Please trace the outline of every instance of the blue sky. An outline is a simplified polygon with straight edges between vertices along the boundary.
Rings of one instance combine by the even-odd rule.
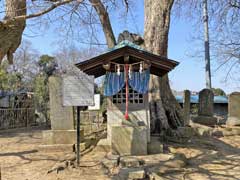
[[[187,89],[194,91],[198,91],[204,88],[205,86],[204,59],[192,57],[188,55],[200,48],[199,46],[204,45],[191,41],[191,35],[194,35],[196,29],[193,28],[193,24],[190,22],[183,19],[185,18],[179,19],[172,18],[170,27],[168,57],[172,59],[176,60],[180,62],[179,66],[174,69],[169,75],[172,89],[179,90],[179,91]],[[23,37],[32,42],[34,48],[38,50],[41,54],[52,54],[56,50],[56,46],[54,45],[59,38],[59,33],[56,32],[54,25],[50,26],[52,27],[47,28],[43,31],[38,31],[34,30],[34,34],[28,27],[23,34],[27,34]],[[143,1],[139,1],[139,2],[126,21],[120,20],[118,15],[111,15],[112,24],[115,35],[117,37],[119,33],[126,29],[130,31],[142,34],[144,26],[144,16]],[[225,76],[224,70],[220,70],[216,72],[214,72],[216,65],[215,61],[212,57],[212,83],[213,87],[217,88],[221,88],[228,93],[238,90],[235,85],[236,84],[230,83],[227,84],[223,82]],[[104,37],[100,34],[100,38],[103,42],[105,41]],[[78,47],[83,47],[84,45],[80,43]],[[33,37],[29,37],[30,34],[35,36]]]

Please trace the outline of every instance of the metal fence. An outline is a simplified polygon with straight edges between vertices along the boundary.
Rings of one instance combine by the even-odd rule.
[[[33,108],[9,108],[7,109],[0,109],[0,130],[5,129],[19,128],[26,127],[35,126],[38,124],[35,117],[35,109]]]

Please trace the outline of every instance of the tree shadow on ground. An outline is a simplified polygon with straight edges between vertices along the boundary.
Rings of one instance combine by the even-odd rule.
[[[174,143],[168,145],[171,147],[176,148],[176,152],[177,150],[182,148],[186,150],[187,149],[199,152],[188,159],[188,164],[185,168],[184,173],[175,173],[163,175],[164,179],[170,180],[174,179],[203,180],[222,180],[220,179],[229,180],[240,180],[240,149],[224,142],[224,141],[214,137],[196,137],[192,139],[190,143],[182,144],[178,144]],[[184,150],[178,150],[184,153]],[[240,140],[239,143],[240,146]]]
[[[178,154],[178,153],[185,154],[187,158],[187,164],[185,167],[177,168],[168,167],[163,165],[155,165],[159,167],[159,172],[157,167],[156,170],[156,174],[160,176],[162,179],[169,180],[240,180],[240,148],[236,147],[229,144],[220,139],[213,137],[193,137],[185,143],[174,143],[168,142],[167,146],[168,146],[171,153]],[[129,172],[133,172],[138,170],[142,170],[149,171],[144,167],[138,167],[134,168],[120,168],[119,173],[111,178],[113,180],[118,180],[122,179],[127,178]],[[161,172],[161,168],[167,168],[167,171],[163,173]],[[239,147],[240,147],[240,139],[238,142]],[[161,162],[164,164],[165,162]]]

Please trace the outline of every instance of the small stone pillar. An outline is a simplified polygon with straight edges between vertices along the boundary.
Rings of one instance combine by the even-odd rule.
[[[205,125],[209,126],[213,126],[217,124],[217,118],[213,117],[213,112],[214,100],[214,96],[213,92],[209,89],[203,89],[199,94],[199,103],[198,112],[198,116],[194,118],[194,122]]]
[[[240,126],[240,92],[233,92],[235,93],[231,93],[229,97],[228,104],[228,118],[226,122],[226,125],[229,126]]]
[[[189,90],[185,90],[184,93],[183,101],[184,117],[184,126],[188,126],[190,121],[190,111],[191,101],[190,103],[191,99],[190,101],[191,92]]]

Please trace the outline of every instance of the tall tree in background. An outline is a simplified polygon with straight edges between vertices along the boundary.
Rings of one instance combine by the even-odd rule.
[[[193,41],[208,44],[203,37],[204,29],[202,23],[206,22],[206,18],[203,17],[203,9],[207,9],[209,18],[207,18],[208,22],[208,26],[210,37],[209,41],[211,45],[209,56],[209,58],[211,53],[211,61],[213,65],[217,66],[214,70],[212,65],[212,72],[213,74],[220,69],[224,70],[225,81],[235,78],[239,84],[240,80],[238,73],[240,69],[240,8],[240,0],[207,0],[207,7],[206,4],[206,0],[197,1],[195,0],[175,0],[174,7],[174,12],[178,17],[182,17],[186,20],[192,22],[194,28]],[[202,60],[202,56],[204,56],[203,52],[208,52],[201,48],[201,44],[198,49],[194,54],[195,57],[200,55]],[[210,72],[205,74],[209,77]],[[230,79],[230,75],[232,75]]]
[[[151,124],[151,131],[154,133],[158,133],[163,130],[171,130],[183,125],[183,118],[180,106],[177,102],[172,93],[169,84],[169,80],[167,75],[161,78],[155,76],[151,76],[150,85],[150,92],[149,96],[150,100]],[[171,11],[174,0],[145,0],[144,5],[145,10],[144,45],[147,50],[162,56],[167,57],[168,47],[168,37]],[[15,23],[18,21],[24,24],[26,19],[42,15],[51,11],[59,6],[69,3],[75,3],[70,7],[75,7],[75,9],[80,6],[83,1],[66,0],[56,1],[49,1],[51,6],[47,9],[41,10],[41,12],[30,15],[26,15],[26,2],[23,0],[19,1],[15,1],[15,5],[19,2],[22,5],[19,9],[19,6],[15,6],[12,11],[17,11],[20,9],[25,9],[17,18],[15,14],[10,17],[9,21],[7,16],[7,21],[3,20],[0,24],[0,34],[2,36],[1,27],[6,26],[11,22]],[[89,0],[92,6],[95,10],[96,14],[99,18],[106,40],[108,47],[110,48],[116,45],[116,41],[109,16],[106,6],[106,2],[99,0]],[[0,48],[1,57],[8,54],[5,47]],[[128,8],[128,0],[124,0],[126,8]],[[18,40],[23,35],[19,31],[18,36]],[[14,43],[16,39],[13,38],[12,42],[18,47],[18,43]],[[111,1],[114,5],[117,1]],[[11,63],[11,55],[8,58]],[[6,3],[7,7],[10,4]],[[8,33],[12,31],[7,30]],[[22,30],[25,28],[22,26]],[[8,52],[14,52],[13,50]],[[0,44],[2,44],[3,40]]]
[[[160,78],[155,76],[151,76],[150,83],[150,96],[149,94],[151,117],[151,132],[159,133],[161,129],[168,130],[172,128],[176,128],[183,125],[183,118],[181,109],[175,98],[172,93],[169,83],[168,75],[163,76],[165,77]],[[168,56],[168,37],[170,25],[170,21],[171,11],[174,0],[145,0],[144,6],[145,10],[145,16],[144,39],[146,49],[156,54],[166,57]]]
[[[151,76],[150,85],[150,94],[149,94],[151,118],[151,133],[160,133],[160,131],[165,130],[169,132],[171,129],[176,128],[183,125],[183,120],[182,111],[180,107],[172,93],[171,89],[169,85],[169,80],[167,75],[163,76],[165,77],[160,78],[155,76]],[[162,56],[167,58],[168,46],[168,36],[169,30],[171,9],[174,1],[172,0],[144,0],[145,16],[144,45],[147,50],[154,53]],[[97,12],[99,16],[105,35],[107,43],[110,48],[117,43],[114,37],[111,24],[106,9],[100,0],[91,0],[91,1]]]
[[[24,16],[26,16],[26,0],[5,0],[5,15],[4,19],[0,22],[0,63],[3,58],[6,54],[10,64],[14,63],[13,62],[13,54],[19,46],[21,42],[22,36],[22,34],[25,28],[26,24],[26,20],[24,18],[22,19],[16,20],[13,18]]]

